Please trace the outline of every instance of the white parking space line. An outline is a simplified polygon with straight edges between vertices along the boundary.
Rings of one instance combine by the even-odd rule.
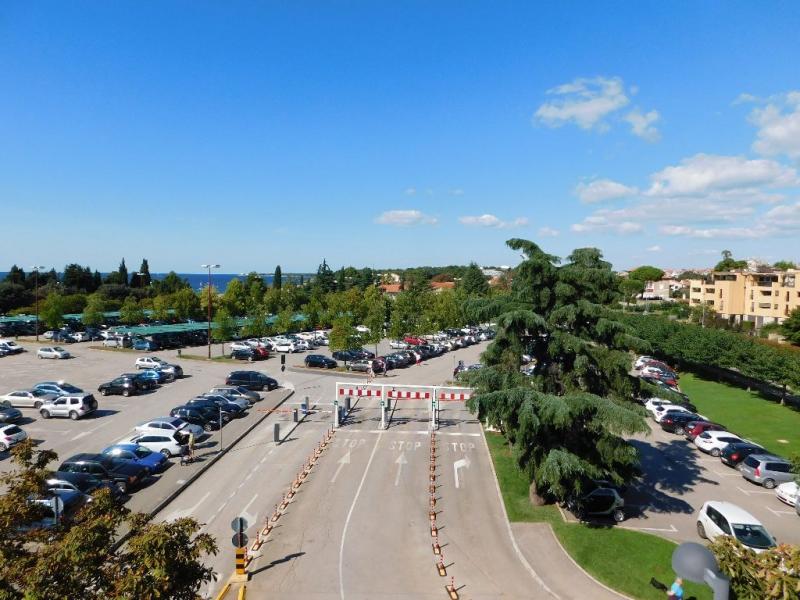
[[[678,529],[671,523],[669,528],[654,528],[642,527],[628,526],[618,525],[618,527],[625,529],[643,531],[653,532],[672,533],[677,533]]]
[[[742,488],[737,486],[737,489],[741,492],[749,496],[749,495],[758,494],[775,495],[775,492],[770,490],[746,490]]]
[[[771,512],[776,515],[776,517],[780,518],[780,516],[784,514],[791,515],[795,515],[796,513],[795,511],[779,510],[775,510],[769,507],[766,508]]]
[[[378,434],[383,433],[409,435],[430,435],[430,430],[396,430],[392,429],[384,430],[377,429],[373,430],[342,428],[342,432],[355,433],[369,433]],[[436,430],[437,436],[457,436],[480,437],[480,433],[464,432],[445,432]]]

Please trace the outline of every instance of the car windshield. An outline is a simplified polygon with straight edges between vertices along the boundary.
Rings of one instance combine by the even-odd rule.
[[[14,435],[19,433],[22,431],[19,427],[15,426],[10,426],[3,430],[3,434],[6,435]]]
[[[146,448],[142,447],[137,447],[134,452],[135,452],[136,456],[141,458],[149,456],[152,452],[152,451]]]
[[[747,524],[732,524],[733,531],[736,538],[745,545],[753,548],[762,549],[773,547],[776,544],[769,534],[761,525]]]
[[[61,347],[57,346],[52,349],[55,351],[62,352],[65,350]]]
[[[69,393],[81,393],[82,391],[81,389],[73,385],[66,383],[65,384],[61,384],[59,387],[63,390]]]

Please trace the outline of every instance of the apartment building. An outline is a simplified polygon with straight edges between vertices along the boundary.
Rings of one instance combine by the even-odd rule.
[[[712,307],[721,316],[736,322],[745,321],[754,321],[757,327],[774,322],[781,322],[796,308],[800,307],[800,270],[760,272],[737,271],[725,272],[714,272],[705,280],[691,280],[689,299],[691,305],[705,304]]]

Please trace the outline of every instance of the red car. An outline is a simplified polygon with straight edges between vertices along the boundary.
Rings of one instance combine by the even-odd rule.
[[[421,338],[409,335],[409,336],[404,337],[404,341],[409,344],[414,346],[427,344],[427,341]]]
[[[706,431],[724,431],[725,427],[716,423],[704,421],[705,422],[694,422],[693,426],[685,428],[685,438],[690,441],[693,441],[697,436]]]
[[[269,352],[266,348],[262,347],[254,347],[253,350],[258,356],[264,359],[270,358],[269,357]]]

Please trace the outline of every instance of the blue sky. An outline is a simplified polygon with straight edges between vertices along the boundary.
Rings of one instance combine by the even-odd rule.
[[[60,266],[73,261],[104,270],[114,269],[123,255],[133,268],[146,256],[153,270],[199,271],[200,263],[220,262],[225,272],[315,269],[323,256],[335,267],[465,263],[514,264],[518,257],[503,246],[508,237],[533,238],[551,253],[564,256],[575,247],[598,246],[618,269],[644,263],[678,267],[712,265],[723,248],[741,257],[800,259],[800,4],[735,2],[512,3],[508,2],[8,2],[0,5],[0,205],[4,231],[0,270],[13,264]]]

